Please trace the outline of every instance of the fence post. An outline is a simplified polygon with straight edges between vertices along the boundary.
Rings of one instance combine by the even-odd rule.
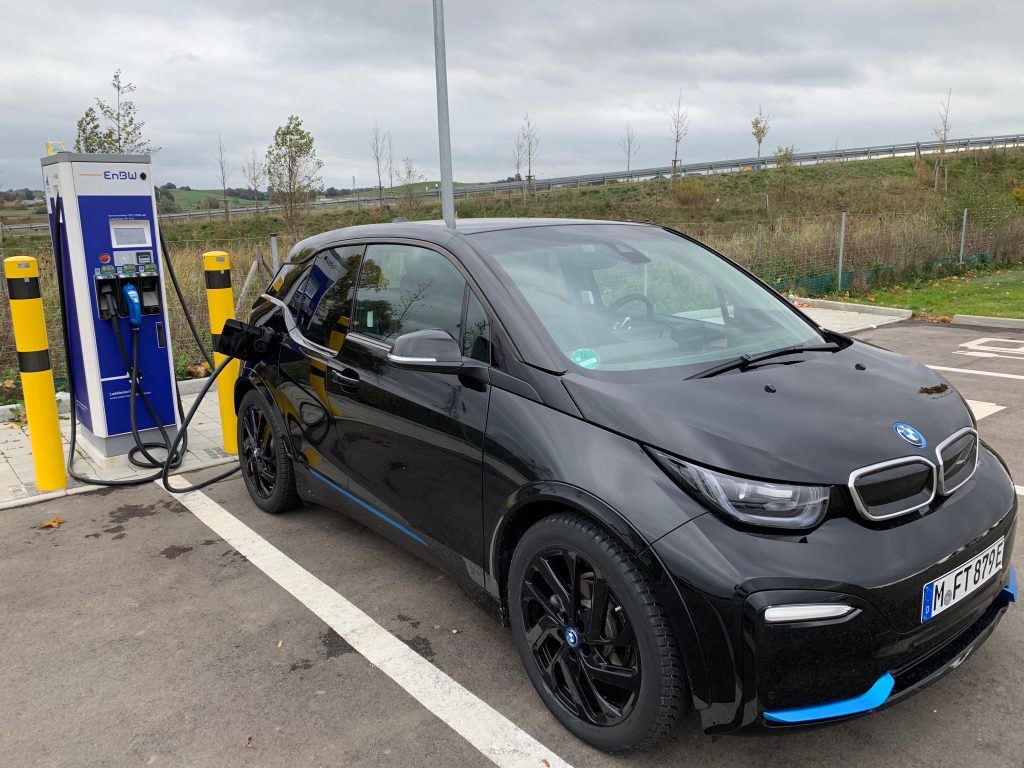
[[[838,256],[836,294],[838,295],[842,289],[842,280],[844,257],[845,241],[845,237],[847,218],[847,211],[842,211],[840,236]]]
[[[231,282],[229,254],[222,251],[211,251],[203,254],[203,263],[211,333],[214,350],[226,319],[235,319],[235,310]],[[217,381],[224,452],[237,455],[237,418],[234,406],[234,387],[240,368],[240,363],[237,359],[229,363]],[[216,367],[225,359],[224,355],[214,352],[214,363]]]
[[[963,214],[961,234],[959,252],[958,263],[962,264],[964,260],[965,243],[968,215],[968,209],[964,208]]]
[[[272,266],[275,276],[279,269],[279,257],[277,233],[271,233],[270,237],[271,241],[271,248]]]
[[[41,491],[59,490],[68,486],[44,316],[39,284],[38,261],[33,257],[10,257],[4,260],[4,267],[27,420],[37,489]]]

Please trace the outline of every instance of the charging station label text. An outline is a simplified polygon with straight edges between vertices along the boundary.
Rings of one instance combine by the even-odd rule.
[[[103,171],[103,178],[107,180],[136,180],[138,175],[137,172],[123,171]]]

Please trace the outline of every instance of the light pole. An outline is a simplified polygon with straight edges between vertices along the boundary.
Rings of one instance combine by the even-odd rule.
[[[447,227],[455,229],[451,150],[447,87],[443,0],[433,0],[434,41],[437,107],[440,161],[442,215]]]

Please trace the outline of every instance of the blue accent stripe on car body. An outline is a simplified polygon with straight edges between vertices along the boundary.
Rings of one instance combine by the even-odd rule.
[[[765,720],[776,723],[795,724],[836,718],[866,712],[876,708],[885,702],[894,688],[895,682],[891,674],[887,672],[875,682],[869,690],[860,696],[827,704],[764,713]]]
[[[1010,573],[1010,578],[1006,587],[1004,587],[1000,594],[1000,598],[1007,602],[1015,602],[1018,594],[1018,587],[1016,571],[1014,566],[1011,566]]]
[[[376,509],[367,503],[336,484],[320,473],[313,469],[307,467],[308,471],[316,478],[329,485],[336,490],[386,522],[398,529],[421,544],[427,546],[426,542],[420,537],[402,525]]]

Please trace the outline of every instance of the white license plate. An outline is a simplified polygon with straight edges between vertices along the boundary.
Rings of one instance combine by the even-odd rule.
[[[982,553],[936,580],[924,586],[923,593],[921,621],[926,622],[967,597],[1002,570],[1005,537],[1003,537]]]

